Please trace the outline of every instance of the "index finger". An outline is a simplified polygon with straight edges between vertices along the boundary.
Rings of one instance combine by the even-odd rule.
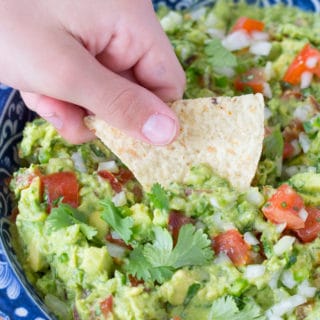
[[[147,88],[165,101],[173,101],[181,98],[183,94],[185,86],[185,74],[181,66],[167,37],[162,30],[159,23],[159,36],[155,40],[153,44],[150,48],[139,60],[133,68],[135,77],[141,85]]]

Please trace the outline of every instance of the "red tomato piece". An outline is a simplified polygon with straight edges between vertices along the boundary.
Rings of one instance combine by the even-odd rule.
[[[295,85],[299,84],[301,80],[301,76],[305,71],[309,71],[316,75],[320,78],[320,51],[312,46],[308,42],[302,49],[295,58],[288,68],[283,78],[284,81],[289,83]],[[308,66],[308,62],[307,62],[309,58],[314,58],[318,61],[315,66]]]
[[[240,17],[235,23],[231,31],[233,32],[239,30],[245,30],[250,33],[254,31],[263,31],[264,27],[264,23],[258,20],[246,17]]]
[[[290,142],[285,141],[284,144],[283,155],[283,159],[287,159],[292,157],[294,154],[295,150],[293,146]]]
[[[49,209],[49,212],[53,206],[55,201],[61,198],[63,203],[66,203],[70,205],[75,208],[79,206],[79,186],[76,175],[72,172],[56,172],[58,173],[53,173],[45,176],[41,176],[41,179],[43,191],[47,196]]]
[[[119,172],[115,174],[115,175],[117,179],[122,185],[126,184],[126,183],[134,178],[134,176],[130,170],[126,168],[122,167],[119,170]]]
[[[192,223],[193,224],[195,223],[194,219],[191,218],[186,216],[182,213],[178,211],[174,210],[172,210],[169,215],[168,229],[171,233],[175,244],[177,241],[180,229],[183,225]]]
[[[111,295],[108,297],[100,303],[100,309],[104,317],[106,318],[108,317],[111,312],[112,314],[113,308],[113,296]]]
[[[277,190],[269,199],[262,209],[264,215],[268,219],[274,223],[278,224],[283,223],[287,223],[287,229],[299,229],[304,228],[305,224],[303,220],[299,216],[300,210],[304,207],[304,203],[302,197],[292,188],[286,184],[282,184]]]
[[[255,93],[263,93],[264,89],[265,81],[265,76],[263,70],[258,68],[253,68],[245,73],[238,76],[234,81],[234,85],[237,91],[243,91],[248,88],[249,88]]]
[[[212,243],[212,247],[216,254],[218,254],[222,252],[226,254],[230,258],[234,265],[239,266],[245,265],[249,262],[250,258],[250,245],[246,243],[243,237],[239,231],[235,229],[231,229],[214,237]]]
[[[106,236],[106,240],[110,242],[127,249],[132,250],[132,247],[131,246],[126,244],[123,239],[117,238],[113,238],[112,234],[109,232]]]
[[[121,184],[116,177],[112,173],[107,170],[102,170],[98,172],[98,175],[103,178],[109,181],[110,184],[113,190],[117,193],[118,193],[122,190],[122,186]]]
[[[305,222],[305,227],[301,229],[295,231],[298,236],[301,240],[301,241],[305,243],[307,242],[311,242],[317,238],[317,237],[320,233],[320,209],[315,207],[307,207],[306,210],[308,212],[308,216],[306,221]]]

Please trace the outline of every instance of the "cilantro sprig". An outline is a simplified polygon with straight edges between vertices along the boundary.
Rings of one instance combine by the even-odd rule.
[[[150,201],[154,207],[154,208],[168,211],[169,209],[169,199],[164,188],[158,183],[154,183],[151,189],[151,191],[148,195]]]
[[[131,238],[132,233],[132,229],[134,221],[131,217],[123,217],[123,216],[120,209],[114,205],[112,201],[108,199],[101,201],[101,205],[102,205],[104,209],[102,213],[101,218],[109,224],[113,230],[117,232],[122,239],[123,239],[127,245]]]
[[[46,220],[49,230],[56,231],[68,227],[72,225],[79,224],[81,232],[83,233],[88,240],[92,240],[95,235],[97,234],[97,230],[93,227],[87,224],[87,220],[84,214],[78,210],[67,204],[60,202],[58,207],[53,207],[50,214]]]
[[[234,67],[237,66],[237,60],[235,55],[233,54],[223,46],[221,42],[218,38],[214,38],[206,45],[205,49],[205,53],[208,57],[208,61],[212,66],[214,68],[230,67]]]
[[[254,320],[262,320],[266,318],[262,314],[261,308],[256,304],[251,301],[245,304],[244,308],[240,310],[239,309],[234,299],[230,296],[224,296],[214,301],[211,308],[209,315],[208,320],[226,320],[224,319],[233,320],[245,320],[249,319]]]
[[[211,243],[206,234],[200,229],[197,230],[192,224],[185,224],[180,230],[176,246],[173,248],[173,240],[171,235],[166,229],[159,227],[154,227],[154,239],[152,243],[137,246],[130,254],[128,262],[126,266],[126,271],[139,279],[147,281],[155,281],[161,284],[172,277],[174,271],[184,266],[201,265],[207,264],[212,260],[213,254],[211,247]]]

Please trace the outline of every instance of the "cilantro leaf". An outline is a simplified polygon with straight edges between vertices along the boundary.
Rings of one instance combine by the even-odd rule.
[[[193,298],[197,293],[201,287],[201,284],[199,283],[193,283],[193,284],[189,286],[186,296],[183,303],[184,306],[187,306]]]
[[[62,203],[60,202],[59,206],[52,209],[50,215],[47,217],[46,222],[50,230],[56,231],[60,229],[68,227],[75,224],[79,224],[81,232],[85,235],[88,240],[90,240],[97,234],[97,230],[93,227],[87,224],[86,223],[86,219],[85,215],[78,210],[74,208],[68,204]]]
[[[146,259],[143,254],[143,246],[138,246],[131,252],[129,258],[129,262],[126,266],[126,271],[130,274],[135,275],[138,279],[142,279],[146,281],[150,280],[153,281],[157,281],[158,283],[162,283],[170,279],[173,273],[173,269],[169,267],[153,267]]]
[[[150,200],[154,207],[158,209],[162,209],[168,211],[169,209],[169,200],[165,190],[164,189],[159,183],[157,183],[152,186],[151,193],[148,194]]]
[[[213,254],[210,241],[207,236],[201,229],[197,230],[192,224],[187,224],[181,227],[176,245],[173,249],[173,242],[171,234],[166,229],[159,227],[154,227],[154,234],[155,238],[152,243],[148,243],[143,246],[136,247],[130,254],[127,270],[132,274],[141,279],[157,281],[159,284],[171,277],[174,271],[179,268],[185,266],[200,265],[208,263],[212,260]]]
[[[221,42],[218,38],[214,38],[207,44],[204,50],[206,55],[208,56],[208,60],[210,64],[211,64],[213,68],[230,67],[235,67],[237,64],[237,60],[235,55],[233,54],[223,46]]]
[[[174,266],[175,268],[179,268],[183,266],[192,265],[201,265],[209,262],[213,257],[213,252],[211,248],[211,242],[208,238],[206,234],[200,229],[197,230],[192,224],[187,224],[182,226],[179,232],[177,243],[172,253],[175,261]]]
[[[277,160],[275,159],[281,158],[282,160],[283,149],[284,147],[284,143],[280,128],[278,125],[272,132],[272,133],[265,137],[263,144],[263,155],[268,158],[272,160]]]
[[[153,244],[148,243],[144,246],[143,253],[144,256],[147,260],[153,267],[166,266],[172,266],[172,256],[173,242],[172,238],[170,234],[166,229],[159,227],[155,227],[154,230],[155,239]]]
[[[119,235],[126,243],[128,243],[130,239],[132,234],[133,220],[131,217],[127,217],[123,218],[121,211],[118,207],[115,206],[111,200],[105,199],[107,200],[101,201],[101,203],[104,208],[104,209],[102,213],[101,218],[109,224]]]
[[[218,299],[213,302],[209,315],[208,320],[226,320],[224,319],[233,320],[245,320],[249,319],[254,320],[261,320],[266,318],[262,315],[262,311],[259,306],[252,301],[248,302],[242,310],[239,310],[238,306],[234,300],[231,296],[226,296]]]

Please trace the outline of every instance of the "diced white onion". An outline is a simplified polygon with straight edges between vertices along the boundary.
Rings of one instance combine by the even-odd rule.
[[[233,77],[235,74],[235,72],[233,68],[227,67],[216,67],[215,70],[218,74],[223,75],[229,78]]]
[[[272,91],[270,86],[269,83],[265,82],[264,81],[263,88],[263,95],[268,98],[271,99],[272,97]]]
[[[303,132],[302,131],[299,135],[299,142],[301,146],[304,153],[307,153],[310,147],[311,143],[311,142],[307,134]]]
[[[215,257],[214,262],[216,264],[228,264],[232,263],[232,262],[228,256],[228,255],[222,252],[220,253]]]
[[[112,160],[110,161],[100,162],[98,165],[98,171],[106,170],[112,173],[118,173],[119,171],[119,170],[118,166],[114,160]]]
[[[80,152],[78,151],[79,152],[74,152],[71,156],[71,158],[73,162],[76,169],[77,170],[84,173],[88,172],[86,167],[82,156]]]
[[[306,302],[306,298],[300,295],[294,295],[287,298],[272,306],[267,312],[268,319],[270,319],[270,316],[274,315],[279,316],[281,316],[292,311],[295,308],[300,305],[305,303]]]
[[[206,7],[204,6],[200,6],[199,8],[195,10],[191,10],[190,12],[190,16],[192,20],[196,20],[195,21],[200,19],[201,17],[205,15],[206,11]]]
[[[264,265],[254,264],[247,266],[245,271],[244,273],[244,277],[248,279],[252,279],[260,277],[264,275],[266,269]]]
[[[310,112],[312,111],[312,107],[309,105],[302,105],[304,106],[297,107],[294,112],[293,114],[294,118],[295,118],[301,121],[302,122],[308,120]]]
[[[317,64],[319,60],[318,57],[314,57],[316,56],[307,58],[306,62],[306,66],[310,69],[314,68]]]
[[[244,233],[244,240],[250,245],[255,245],[259,244],[259,241],[258,240],[253,233],[249,232],[245,232],[247,233]]]
[[[252,43],[249,50],[251,53],[255,55],[268,56],[270,52],[272,46],[270,42],[266,41],[259,41]]]
[[[173,31],[179,26],[183,23],[183,18],[181,14],[175,11],[171,11],[159,21],[163,29],[167,32]]]
[[[275,255],[279,256],[286,252],[290,250],[292,246],[296,239],[295,237],[289,236],[283,236],[274,246],[274,251]]]
[[[297,283],[294,278],[293,275],[293,273],[289,270],[287,270],[283,272],[281,276],[281,281],[287,288],[291,289],[295,287]]]
[[[126,248],[122,246],[109,242],[106,243],[108,253],[109,253],[111,257],[114,257],[119,258],[123,257],[126,251]]]
[[[287,225],[287,223],[279,223],[281,224],[276,224],[276,230],[278,233],[282,233],[285,229]]]
[[[221,215],[221,213],[215,213],[212,217],[212,219],[215,225],[222,231],[227,231],[233,229],[235,229],[235,225],[232,222],[224,221]]]
[[[250,46],[251,40],[250,36],[249,35],[246,31],[242,30],[238,30],[236,31],[231,33],[225,37],[222,41],[222,45],[227,49],[230,51],[234,51],[242,49]]]
[[[307,298],[311,298],[315,296],[317,289],[316,287],[311,287],[308,281],[306,280],[305,279],[297,288],[297,292],[298,294]]]
[[[120,235],[115,231],[111,231],[111,235],[113,239],[122,239]]]
[[[300,165],[296,165],[298,166],[291,166],[286,168],[285,171],[288,176],[291,177],[296,174],[298,173],[309,172],[314,172],[314,174],[317,170],[317,168],[312,166]]]
[[[216,198],[212,197],[211,196],[210,201],[211,205],[214,207],[220,209],[218,208],[222,208],[221,207]]]
[[[126,195],[124,191],[120,191],[120,192],[115,194],[112,198],[112,201],[116,207],[124,206],[127,202],[127,200]]]
[[[301,219],[305,222],[306,221],[308,217],[308,212],[304,209],[306,208],[302,208],[299,212],[298,214]]]
[[[270,61],[268,61],[265,66],[264,71],[265,76],[267,81],[268,81],[272,78],[273,74],[272,62]]]
[[[266,315],[269,317],[266,319],[271,320],[282,320],[284,319],[280,316],[275,315],[271,314],[273,315]]]
[[[251,187],[246,193],[246,200],[251,203],[257,206],[263,205],[264,199],[263,195],[259,192],[258,188],[254,187]]]
[[[301,149],[298,139],[295,139],[290,142],[292,146],[294,149],[293,154],[292,152],[292,156],[298,155],[301,151]]]
[[[264,119],[267,120],[272,116],[272,111],[267,107],[265,107],[264,110]]]
[[[278,283],[280,276],[281,272],[279,271],[274,272],[271,276],[271,278],[269,282],[269,285],[271,289],[276,289],[278,287]]]
[[[257,31],[253,31],[252,33],[251,31],[251,35],[250,33],[252,39],[256,41],[265,41],[269,39],[269,34],[265,32]]]
[[[213,38],[223,39],[225,35],[224,31],[220,29],[210,28],[208,28],[206,32],[207,32],[207,34],[211,36]]]
[[[308,88],[310,85],[312,81],[313,75],[313,73],[308,71],[306,71],[302,73],[301,76],[300,88],[303,89]]]

